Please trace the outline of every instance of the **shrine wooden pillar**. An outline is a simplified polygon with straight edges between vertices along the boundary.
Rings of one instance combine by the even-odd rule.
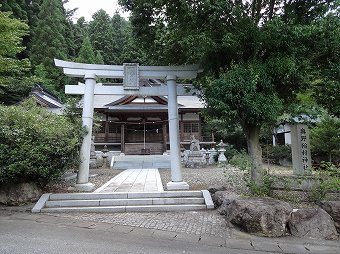
[[[121,126],[121,153],[125,153],[125,123],[122,123]]]
[[[166,152],[167,150],[167,140],[168,142],[167,137],[167,122],[165,121],[163,121],[162,126],[162,131],[163,147],[163,152]]]

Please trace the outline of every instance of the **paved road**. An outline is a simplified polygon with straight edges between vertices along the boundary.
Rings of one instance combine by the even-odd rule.
[[[340,243],[332,241],[307,242],[300,240],[274,240],[266,238],[239,239],[225,239],[203,235],[199,236],[189,234],[142,228],[89,221],[82,221],[71,218],[65,218],[56,216],[4,211],[0,211],[0,254],[35,253],[90,253],[132,253],[136,254],[143,253],[165,253],[213,253],[253,254],[272,253],[319,253],[336,254],[340,253]]]
[[[140,230],[133,233],[127,232],[121,228],[112,228],[109,230],[84,228],[70,225],[59,225],[41,222],[26,220],[15,220],[7,218],[8,219],[0,219],[0,253],[4,254],[39,253],[73,253],[86,253],[90,254],[99,253],[151,253],[159,254],[162,253],[220,253],[260,253],[258,252],[241,250],[229,249],[222,247],[194,243],[192,238],[176,240],[155,235],[153,236]]]

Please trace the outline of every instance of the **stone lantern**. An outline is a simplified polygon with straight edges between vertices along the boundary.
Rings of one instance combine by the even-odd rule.
[[[205,149],[205,154],[206,164],[209,165],[210,156],[211,152],[207,149],[206,151]]]
[[[221,166],[226,164],[227,163],[227,159],[224,154],[224,153],[226,150],[227,144],[223,143],[222,139],[221,142],[217,145],[216,146],[218,149],[219,154],[218,159],[218,164],[221,165]]]

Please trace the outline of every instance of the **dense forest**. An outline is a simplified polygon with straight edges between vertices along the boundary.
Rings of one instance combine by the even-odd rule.
[[[38,83],[42,84],[52,93],[63,99],[64,95],[63,89],[66,84],[74,81],[62,74],[60,70],[54,66],[53,58],[88,63],[115,64],[132,61],[144,62],[144,54],[137,50],[130,23],[117,13],[107,13],[102,9],[93,14],[93,18],[90,22],[86,22],[84,17],[80,17],[74,24],[73,16],[77,9],[69,10],[64,8],[65,1],[59,0],[3,0],[0,6],[1,15],[0,26],[5,28],[0,32],[3,39],[8,38],[15,25],[19,34],[16,42],[18,47],[15,52],[7,48],[8,54],[2,51],[0,55],[18,62],[10,68],[0,69],[1,82],[0,89],[0,102],[7,104],[12,104],[27,96],[32,86]],[[13,42],[4,40],[1,45],[14,46]]]

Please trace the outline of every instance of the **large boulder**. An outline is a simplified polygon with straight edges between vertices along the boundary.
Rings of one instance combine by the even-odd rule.
[[[229,197],[223,202],[219,209],[219,212],[226,215],[228,220],[233,224],[245,230],[246,232],[264,236],[276,237],[285,235],[286,231],[286,225],[293,208],[286,202],[285,202],[269,198],[255,198]]]
[[[338,233],[340,233],[340,201],[323,201],[320,203],[320,207],[323,209],[333,218],[334,222],[336,228]]]
[[[42,194],[42,191],[40,187],[35,183],[18,183],[20,184],[16,184],[5,186],[0,190],[0,203],[4,203],[3,204],[12,206],[24,204],[34,202],[38,200]]]
[[[327,212],[320,208],[314,209],[316,208],[310,208],[306,209],[298,209],[292,213],[288,223],[291,234],[295,236],[303,238],[322,239],[337,239],[337,232],[335,228],[334,223],[331,217]]]

